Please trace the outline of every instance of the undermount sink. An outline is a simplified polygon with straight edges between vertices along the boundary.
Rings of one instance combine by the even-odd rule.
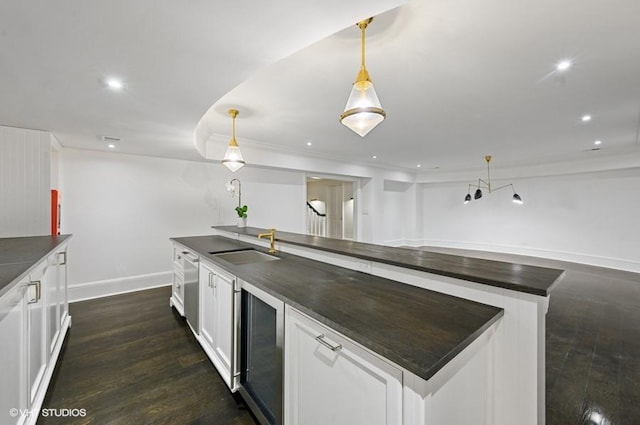
[[[243,265],[247,264],[267,262],[272,261],[279,260],[280,258],[254,250],[245,250],[241,251],[231,252],[217,254],[214,256],[235,265]]]

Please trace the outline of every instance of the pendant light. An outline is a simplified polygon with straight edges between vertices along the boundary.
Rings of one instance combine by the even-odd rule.
[[[370,18],[357,24],[361,31],[361,66],[354,83],[343,113],[340,116],[340,122],[362,137],[366,136],[369,132],[385,119],[386,114],[381,105],[376,93],[365,65],[365,30],[374,18]]]
[[[496,191],[507,187],[511,187],[513,192],[512,202],[518,204],[523,204],[522,198],[516,193],[513,184],[508,184],[495,188],[492,187],[490,177],[490,162],[492,158],[490,155],[484,157],[487,164],[487,179],[486,181],[480,178],[478,180],[478,184],[469,184],[468,188],[468,192],[464,199],[464,204],[468,204],[472,199],[470,191],[472,187],[476,187],[474,194],[473,199],[477,200],[483,197],[482,189],[488,190],[489,195],[492,191]]]
[[[227,111],[230,117],[231,116],[233,124],[232,125],[232,137],[230,141],[222,162],[230,171],[234,172],[241,168],[241,167],[245,165],[245,162],[236,140],[235,135],[235,121],[239,111],[235,109],[231,109]]]

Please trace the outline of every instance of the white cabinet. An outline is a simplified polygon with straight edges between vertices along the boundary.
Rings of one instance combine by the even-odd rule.
[[[33,269],[29,276],[29,281],[27,284],[27,348],[28,358],[27,367],[29,406],[34,404],[39,391],[42,386],[49,353],[47,341],[47,312],[45,302],[42,297],[43,293],[42,288],[50,285],[55,269],[48,266],[48,260],[44,260]]]
[[[237,367],[236,354],[237,322],[235,313],[237,306],[235,291],[236,281],[235,277],[222,269],[201,259],[199,271],[200,303],[200,333],[199,338],[207,354],[223,379],[232,391],[236,390]]]
[[[185,317],[184,308],[184,277],[183,256],[182,251],[184,251],[183,247],[174,243],[172,246],[172,259],[173,273],[172,294],[170,298],[170,306],[173,306],[181,316]]]
[[[211,357],[210,351],[212,351],[215,339],[214,306],[214,293],[215,289],[213,284],[215,273],[212,266],[200,260],[199,271],[199,287],[200,291],[199,304],[199,310],[201,315],[200,320],[200,328],[199,333],[201,338],[206,344],[209,351],[207,354]]]
[[[24,340],[26,331],[25,296],[28,280],[25,279],[0,298],[0,341],[0,361],[2,361],[2,379],[0,379],[0,423],[10,425],[20,424],[24,418],[19,415],[14,415],[15,409],[22,410],[27,409],[26,365],[27,361]]]
[[[49,350],[48,355],[50,358],[56,348],[68,317],[67,276],[67,268],[66,263],[67,251],[66,244],[47,259],[47,266],[46,277],[41,284],[47,317],[48,328],[47,333],[47,345]]]
[[[403,391],[401,370],[336,332],[287,305],[285,325],[285,388],[284,392],[285,408],[285,425],[303,424],[308,425],[353,425],[357,424],[378,425],[402,425],[402,403]]]
[[[0,382],[0,424],[35,424],[59,355],[71,319],[68,313],[66,267],[66,243],[34,266],[27,276],[0,298],[0,360],[3,366]]]

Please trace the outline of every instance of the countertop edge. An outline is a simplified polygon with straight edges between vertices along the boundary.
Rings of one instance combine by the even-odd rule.
[[[6,263],[4,264],[14,264],[31,263],[31,265],[17,277],[10,282],[2,288],[0,288],[0,297],[11,291],[20,281],[34,269],[36,265],[46,257],[47,257],[54,251],[62,244],[70,239],[74,235],[70,234],[66,234],[64,235],[57,235],[57,237],[61,239],[47,252],[38,259],[34,261],[29,260],[25,261]]]
[[[553,287],[555,287],[565,274],[564,270],[556,269],[559,272],[557,277],[548,285],[546,289],[533,287],[515,283],[458,273],[451,271],[426,267],[408,263],[401,263],[383,258],[336,249],[288,239],[281,236],[276,232],[276,241],[288,244],[346,256],[408,269],[459,279],[467,281],[514,291],[531,294],[537,296],[548,297]],[[242,228],[231,229],[233,226],[210,226],[215,230],[239,235],[250,236],[255,236]],[[528,266],[544,269],[549,269],[544,267]],[[300,236],[309,236],[300,234]]]

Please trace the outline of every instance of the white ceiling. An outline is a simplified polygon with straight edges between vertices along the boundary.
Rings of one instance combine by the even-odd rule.
[[[535,2],[492,0],[413,0],[397,8],[401,0],[302,1],[252,2],[142,0],[99,2],[72,0],[34,3],[18,0],[4,0],[0,4],[0,124],[51,130],[64,146],[107,150],[99,136],[121,137],[117,150],[121,152],[186,159],[202,159],[194,145],[194,130],[198,127],[196,142],[212,144],[211,159],[221,159],[231,131],[227,108],[238,107],[237,134],[241,148],[293,151],[306,155],[415,171],[434,169],[454,170],[482,167],[484,154],[494,154],[494,166],[513,166],[639,154],[638,127],[640,123],[640,2],[636,0],[539,0]],[[376,17],[367,31],[367,66],[388,118],[363,139],[337,121],[359,67],[359,31],[353,23],[372,15]],[[122,78],[126,87],[120,92],[109,91],[103,83],[110,76]],[[564,74],[553,70],[556,62],[570,57],[575,65]],[[588,112],[594,119],[582,124],[580,117]],[[592,151],[594,140],[603,140],[599,151]],[[259,159],[246,157],[247,163],[257,163]]]

